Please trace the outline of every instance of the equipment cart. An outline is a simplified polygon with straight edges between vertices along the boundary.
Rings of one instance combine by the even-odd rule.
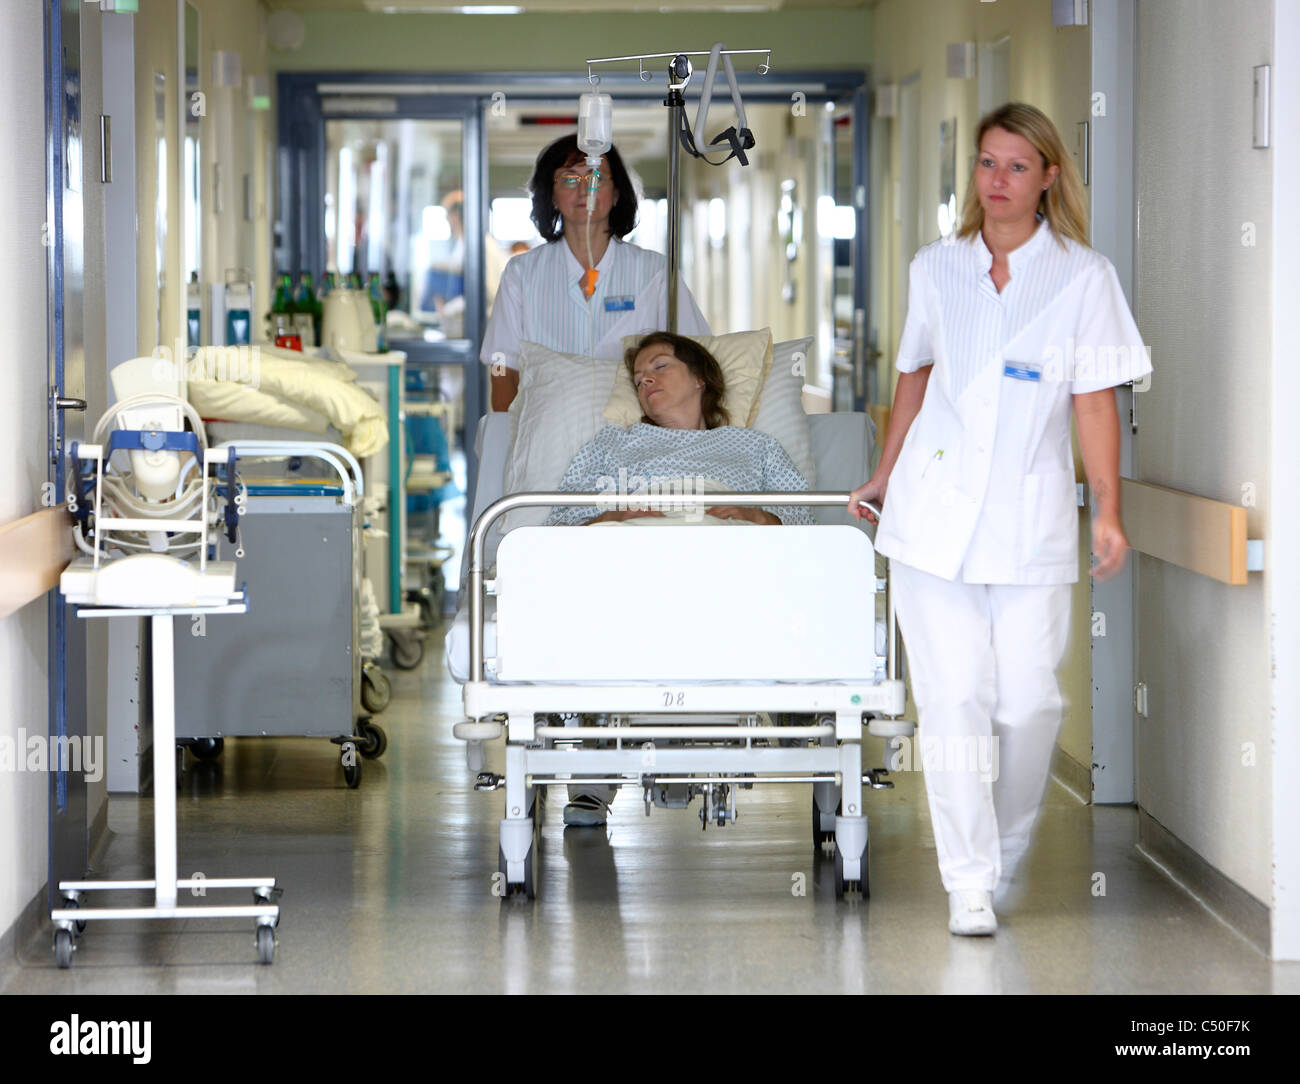
[[[362,470],[353,456],[339,445],[319,442],[234,441],[247,500],[234,553],[257,605],[237,622],[217,617],[194,622],[177,637],[175,660],[178,687],[185,688],[194,708],[178,725],[177,738],[202,760],[219,756],[226,737],[281,736],[327,737],[340,747],[340,760],[348,787],[359,786],[363,761],[384,755],[388,736],[363,708],[363,683],[376,680],[363,670],[358,640],[362,569]],[[303,472],[306,460],[325,465],[331,477],[319,478]]]

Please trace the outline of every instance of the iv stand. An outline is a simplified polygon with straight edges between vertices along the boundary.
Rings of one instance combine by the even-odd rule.
[[[668,69],[668,96],[663,103],[668,109],[668,137],[667,310],[667,330],[676,334],[678,326],[678,286],[680,275],[680,152],[678,133],[685,106],[685,99],[682,90],[688,85],[693,71],[689,56],[710,56],[710,50],[701,52],[648,54],[587,60],[589,84],[599,86],[599,77],[592,74],[591,65],[636,60],[639,66],[639,76],[642,82],[648,82],[652,75],[644,69],[644,60],[671,57]],[[764,54],[766,59],[758,68],[759,75],[766,75],[770,70],[770,49],[724,50],[718,55]]]

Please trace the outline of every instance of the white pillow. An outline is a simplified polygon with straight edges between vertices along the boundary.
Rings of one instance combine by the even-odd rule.
[[[777,439],[808,483],[810,489],[816,490],[815,470],[808,419],[802,404],[802,391],[810,368],[809,355],[814,339],[809,337],[776,344],[773,349],[773,359],[770,371],[759,398],[758,409],[750,427]]]
[[[530,342],[522,342],[518,358],[521,385],[511,405],[511,446],[507,457],[503,492],[509,494],[524,491],[556,491],[574,455],[608,423],[601,417],[621,362],[560,353]],[[528,524],[543,524],[550,512],[550,506],[510,511],[503,518],[503,532]]]
[[[703,346],[720,364],[726,383],[723,404],[728,411],[732,426],[746,427],[753,423],[759,395],[772,364],[772,338],[770,328],[755,331],[739,332],[716,336],[684,336]],[[639,422],[643,412],[626,366],[621,366],[603,416],[610,423],[626,427]],[[625,336],[621,341],[625,351],[635,347],[645,335]]]

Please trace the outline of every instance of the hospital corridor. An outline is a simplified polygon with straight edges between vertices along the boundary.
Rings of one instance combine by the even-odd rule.
[[[550,0],[488,5],[402,0],[9,0],[0,6],[1,316],[10,333],[0,430],[0,973],[13,1038],[40,1055],[103,1054],[169,1066],[194,1057],[194,1028],[239,1030],[263,1064],[335,1067],[328,1042],[283,1048],[265,1006],[320,1015],[305,995],[443,995],[478,1038],[464,995],[672,995],[733,1015],[739,995],[912,995],[953,1022],[939,1056],[955,1067],[1009,1019],[1091,1065],[1135,1057],[1256,1058],[1283,1036],[1283,997],[1300,993],[1300,451],[1290,437],[1300,393],[1289,321],[1300,306],[1300,2],[1293,0],[760,0],[756,4]],[[383,1012],[386,1027],[423,1028],[417,1002],[364,1002],[338,1020]]]

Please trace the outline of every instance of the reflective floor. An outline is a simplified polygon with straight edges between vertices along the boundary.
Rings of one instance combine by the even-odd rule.
[[[926,992],[1085,993],[1300,992],[1300,965],[1274,965],[1137,854],[1134,810],[1083,806],[1062,787],[1051,786],[1020,903],[1002,910],[996,939],[951,937],[920,775],[898,774],[896,790],[869,793],[872,897],[867,901],[838,902],[832,895],[833,869],[810,844],[810,788],[777,785],[740,794],[738,823],[702,832],[696,811],[644,810],[638,790],[623,789],[607,829],[564,829],[560,793],[546,807],[538,900],[533,904],[492,895],[501,794],[476,794],[451,726],[460,716],[459,689],[446,675],[437,636],[417,672],[391,671],[394,700],[380,718],[391,739],[384,758],[366,762],[360,789],[346,789],[334,747],[321,739],[232,739],[219,762],[188,767],[179,798],[181,874],[215,877],[275,876],[285,889],[276,962],[260,967],[248,920],[90,923],[68,972],[55,969],[48,931],[19,948],[20,961],[0,964],[0,989],[8,993],[243,992]],[[97,876],[151,877],[152,801],[117,796],[109,801],[110,838]],[[503,754],[497,742],[488,765],[502,771]],[[1105,895],[1093,895],[1098,873],[1104,874]],[[241,890],[230,902],[252,902]]]

